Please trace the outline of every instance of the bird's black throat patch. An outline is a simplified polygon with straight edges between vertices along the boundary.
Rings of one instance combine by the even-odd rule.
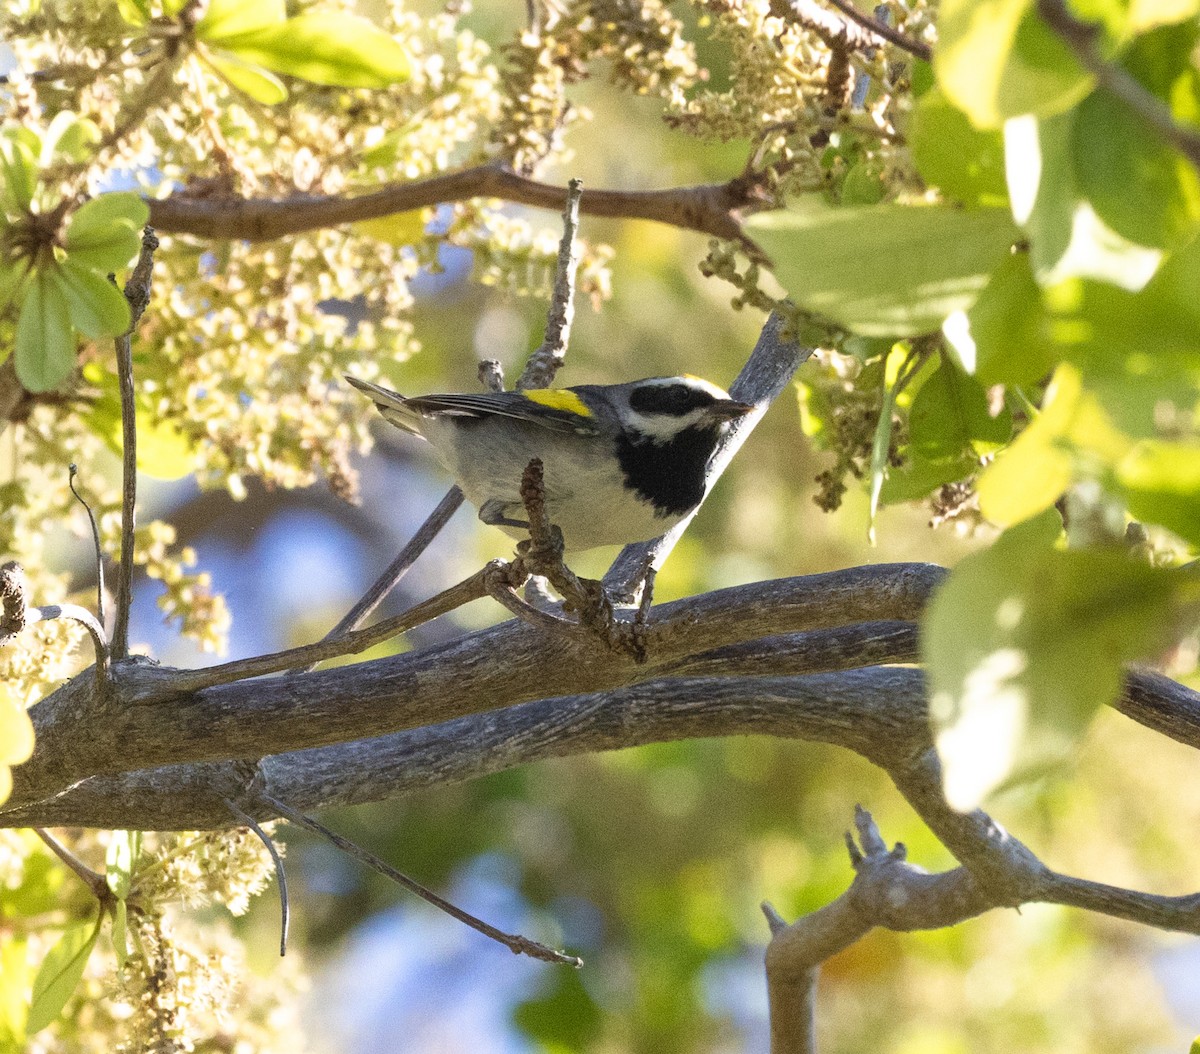
[[[705,469],[719,438],[719,429],[691,427],[684,430],[667,442],[656,443],[648,439],[634,440],[623,434],[616,441],[617,457],[626,481],[642,498],[652,503],[657,513],[663,516],[684,514],[697,505],[703,497]]]

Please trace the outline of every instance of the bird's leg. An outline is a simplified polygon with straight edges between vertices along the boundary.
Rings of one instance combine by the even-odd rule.
[[[564,540],[560,529],[549,522],[545,509],[545,495],[542,462],[536,458],[531,460],[523,475],[520,494],[529,517],[530,540],[518,544],[518,558],[529,573],[544,576],[564,598],[564,611],[576,611],[579,625],[593,632],[607,643],[610,648],[630,651],[639,658],[644,658],[644,648],[638,643],[636,631],[614,617],[612,603],[600,581],[579,578],[564,562]]]
[[[531,528],[531,522],[513,519],[505,515],[506,510],[512,505],[497,498],[492,498],[482,504],[477,515],[480,521],[490,526],[503,527],[511,527],[526,530]]]

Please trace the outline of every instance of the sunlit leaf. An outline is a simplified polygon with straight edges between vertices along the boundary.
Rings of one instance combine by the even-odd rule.
[[[117,0],[118,11],[127,24],[139,28],[147,24],[151,17],[151,13],[148,0]]]
[[[214,42],[262,29],[286,20],[285,0],[209,0],[204,15],[195,27],[195,34],[198,40]]]
[[[932,90],[921,98],[914,109],[908,140],[917,169],[926,183],[939,189],[949,197],[968,204],[997,206],[1008,204],[1003,140],[998,130],[980,130],[974,127],[962,110],[951,104],[939,90]]]
[[[137,253],[140,245],[140,233],[149,218],[148,206],[138,194],[131,192],[115,192],[100,195],[86,202],[72,214],[68,222],[64,242],[68,256],[76,262],[106,274],[126,267]]]
[[[978,381],[960,371],[948,357],[944,357],[940,367],[921,387],[914,400],[909,415],[911,445],[924,460],[939,460],[960,457],[964,451],[972,450],[978,454],[992,453],[1008,441],[1012,430],[1011,416],[1006,409],[995,417],[990,416],[986,392]]]
[[[430,210],[418,209],[356,222],[351,226],[355,233],[396,246],[412,245],[423,239]]]
[[[19,700],[0,683],[0,762],[10,765],[22,764],[31,756],[34,745],[34,729],[26,709]]]
[[[1066,110],[1090,91],[1095,78],[1081,67],[1070,50],[1038,17],[1034,0],[945,0],[940,7],[939,43],[933,60],[939,83],[948,98],[965,112],[977,127],[998,128],[1005,119],[1029,113],[1046,116]]]
[[[96,943],[100,930],[99,919],[94,923],[79,923],[67,929],[57,944],[50,950],[34,979],[32,999],[28,1014],[27,1027],[29,1034],[35,1034],[58,1018],[67,1002],[78,986],[91,953]]]
[[[947,336],[952,340],[964,361],[973,361],[975,377],[985,386],[1001,383],[1031,385],[1039,382],[1049,374],[1055,365],[1056,349],[1049,338],[1040,290],[1033,276],[1028,253],[1014,253],[1004,260],[991,276],[986,287],[966,314],[966,325],[958,338],[969,341],[969,355],[956,340],[955,331],[947,329]]]
[[[94,122],[65,110],[57,113],[43,136],[40,160],[41,167],[48,167],[62,156],[71,161],[82,161],[88,156],[87,148],[100,139],[101,134]]]
[[[1166,527],[1195,546],[1200,547],[1200,442],[1187,442],[1144,441],[1136,446],[1116,465],[1115,478],[1131,514],[1137,519]]]
[[[407,79],[412,71],[407,54],[395,39],[364,18],[344,12],[328,11],[311,11],[290,19],[236,36],[222,37],[221,47],[248,62],[315,83],[345,87],[382,88]]]
[[[141,835],[140,831],[116,830],[112,834],[106,853],[105,878],[107,886],[114,896],[121,900],[127,899],[130,891],[133,869],[140,849]]]
[[[951,312],[968,309],[1018,234],[1007,210],[887,205],[834,209],[816,206],[759,214],[746,223],[750,234],[772,256],[776,275],[800,306],[828,317],[851,330],[869,336],[904,336],[936,331]]]
[[[258,65],[251,63],[232,53],[216,47],[203,48],[202,56],[222,78],[254,100],[265,105],[275,105],[288,97],[287,87],[273,74]]]
[[[74,370],[76,354],[76,338],[70,320],[67,298],[54,268],[47,268],[38,271],[26,289],[18,320],[14,353],[17,376],[23,386],[31,392],[45,392],[57,387]]]
[[[16,134],[0,135],[0,203],[15,211],[28,212],[37,186],[37,174],[36,153],[28,141]]]
[[[114,953],[118,970],[123,969],[129,957],[127,917],[127,902],[123,899],[117,899],[112,906],[112,941]]]
[[[58,270],[60,285],[67,300],[72,325],[90,339],[119,335],[129,328],[131,318],[129,306],[123,293],[109,280],[90,268],[77,263],[73,257],[68,256]]]
[[[16,934],[8,934],[0,943],[0,1050],[17,1052],[25,1048],[27,1004],[27,994],[31,970],[28,961],[28,951],[26,939]]]
[[[1173,643],[1195,618],[1200,598],[1200,580],[1181,572],[1150,567],[1116,550],[1059,551],[1048,540],[1058,533],[1058,515],[1052,511],[1007,533],[992,547],[962,560],[933,598],[922,628],[922,652],[930,677],[931,708],[948,800],[958,809],[973,808],[991,790],[1014,775],[1064,759],[1095,710],[1116,698],[1126,662],[1152,657]]]

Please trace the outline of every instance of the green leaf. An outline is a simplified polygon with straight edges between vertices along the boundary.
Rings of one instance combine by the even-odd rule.
[[[1041,293],[1031,271],[1029,254],[1018,252],[1007,257],[994,272],[977,300],[967,313],[967,327],[963,330],[947,326],[947,337],[981,384],[987,386],[999,383],[1026,385],[1038,383],[1050,373],[1056,363],[1057,353],[1046,331],[1046,314],[1041,303]]]
[[[923,96],[914,109],[908,140],[914,161],[923,180],[949,197],[970,205],[1001,206],[1007,204],[1003,138],[998,130],[981,131],[973,127],[965,114],[946,99],[943,93],[935,89]]]
[[[979,459],[969,454],[960,454],[954,457],[931,460],[923,458],[910,450],[910,462],[905,468],[890,468],[878,499],[881,505],[891,505],[923,498],[945,484],[960,481],[979,469]]]
[[[23,386],[31,392],[45,392],[57,387],[74,369],[76,357],[76,339],[70,321],[67,299],[54,268],[39,270],[26,290],[18,320],[14,353],[17,376]]]
[[[1196,547],[1200,547],[1200,441],[1185,442],[1145,441],[1136,445],[1116,467],[1115,480],[1131,514],[1141,521],[1166,527]]]
[[[64,241],[68,256],[77,262],[105,274],[126,267],[139,250],[141,231],[150,216],[146,202],[135,192],[114,192],[100,195],[83,204],[69,219]]]
[[[933,60],[941,90],[981,128],[997,128],[1008,118],[1030,113],[1045,117],[1068,109],[1090,91],[1095,79],[1081,67],[1070,50],[1038,17],[1033,0],[945,0],[939,11],[939,43]]]
[[[75,328],[92,340],[105,336],[117,336],[128,330],[131,320],[130,310],[124,294],[104,276],[68,256],[58,270],[60,285],[67,300],[70,319]]]
[[[1117,550],[1058,551],[1047,538],[1058,533],[1059,517],[1052,511],[1005,534],[993,547],[962,560],[933,598],[922,627],[922,653],[930,678],[931,715],[942,760],[947,798],[957,809],[971,809],[990,791],[1013,776],[1064,760],[1095,710],[1116,698],[1126,662],[1150,657],[1170,646],[1195,617],[1200,597],[1200,580],[1177,571],[1153,568]]]
[[[407,54],[395,39],[364,18],[344,12],[328,11],[311,11],[281,23],[269,25],[254,31],[221,39],[221,46],[248,62],[315,83],[345,87],[382,88],[409,79],[411,67]]]
[[[112,910],[112,942],[118,970],[123,968],[129,957],[127,914],[127,902],[123,899],[117,899],[113,905]]]
[[[116,898],[123,901],[127,898],[131,888],[132,874],[140,849],[142,835],[140,831],[117,830],[113,832],[106,854],[106,864],[105,877],[107,886]]]
[[[286,20],[285,0],[210,0],[203,17],[195,26],[195,37],[202,41],[215,42],[263,29]]]
[[[1185,21],[1200,14],[1200,0],[1131,0],[1127,16],[1126,31],[1132,34],[1137,34],[1161,25]]]
[[[750,234],[774,258],[776,275],[801,307],[822,314],[858,333],[869,336],[909,336],[935,331],[951,312],[968,309],[1018,234],[1006,209],[961,210],[950,207],[883,205],[855,208],[811,206],[758,214],[746,223]]]
[[[1059,263],[1067,251],[1071,238],[1079,195],[1075,187],[1073,157],[1071,150],[1074,110],[1041,121],[1031,115],[1007,121],[1004,128],[1007,185],[1015,220],[1023,227],[1029,237],[1031,262],[1034,273],[1042,277],[1051,272]]]
[[[93,923],[80,923],[67,929],[57,944],[51,949],[34,979],[32,998],[27,1021],[27,1032],[34,1035],[57,1019],[82,978],[85,967],[98,938],[102,915]]]
[[[214,47],[208,47],[203,50],[203,57],[222,78],[254,100],[265,105],[274,105],[286,99],[288,95],[287,87],[273,74],[259,66],[251,63],[230,52]]]
[[[21,1051],[25,1049],[27,1003],[26,994],[30,971],[27,961],[27,943],[25,938],[9,933],[0,944],[0,1050]]]
[[[1200,1054],[1200,1037],[1193,1040],[1190,1050],[1190,1054]]]
[[[146,25],[150,20],[152,16],[148,0],[117,0],[118,10],[123,20],[129,25],[140,28]]]
[[[135,402],[135,414],[137,429],[137,467],[140,472],[158,479],[169,480],[180,479],[194,471],[194,443],[174,422],[162,419],[144,394],[138,393]],[[85,369],[85,378],[100,388],[101,392],[84,419],[87,425],[119,458],[122,453],[122,431],[120,402],[116,376],[90,364]]]
[[[1200,179],[1185,157],[1166,145],[1160,135],[1124,104],[1105,91],[1094,92],[1078,106],[1074,125],[1073,144],[1076,183],[1104,222],[1114,231],[1135,243],[1166,248],[1195,230],[1200,214]]]
[[[1074,479],[1076,464],[1093,465],[1100,474],[1128,454],[1130,441],[1115,429],[1094,394],[1084,389],[1080,372],[1072,365],[1062,364],[1047,389],[1042,412],[982,474],[977,485],[981,511],[986,518],[1002,526],[1018,523],[1049,509]]]
[[[1008,442],[1012,431],[1011,415],[1006,409],[994,418],[989,415],[986,393],[978,381],[962,372],[947,356],[943,356],[941,366],[922,386],[915,397],[909,415],[911,444],[922,460],[931,461],[958,458],[967,450],[978,454],[992,453]]]
[[[101,138],[100,130],[93,122],[68,111],[60,111],[53,119],[43,138],[39,163],[41,167],[49,167],[61,155],[72,161],[83,161],[88,155],[87,148]]]
[[[27,140],[15,133],[0,135],[0,202],[6,207],[18,212],[28,212],[37,186],[37,174],[36,153]]]

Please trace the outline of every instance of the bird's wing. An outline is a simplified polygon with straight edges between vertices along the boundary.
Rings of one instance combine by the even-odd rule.
[[[423,415],[434,416],[443,415],[482,418],[489,416],[500,416],[531,423],[554,431],[593,434],[598,431],[596,423],[584,405],[577,400],[551,400],[556,406],[536,398],[542,393],[534,393],[534,399],[518,391],[472,394],[438,394],[415,397],[405,400],[407,409]],[[563,403],[577,404],[582,412],[567,408]]]

